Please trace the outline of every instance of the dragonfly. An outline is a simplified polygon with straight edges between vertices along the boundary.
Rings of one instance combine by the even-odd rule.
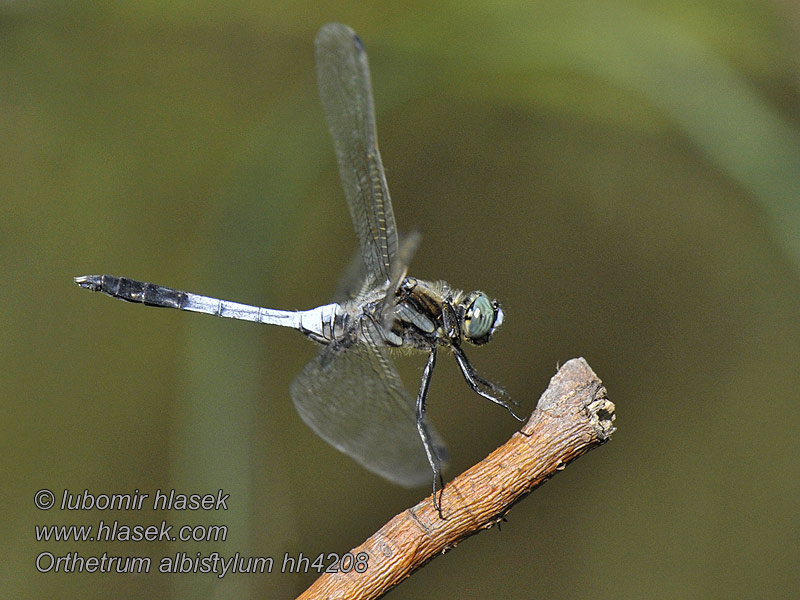
[[[442,471],[449,458],[444,441],[425,415],[428,392],[439,348],[450,349],[466,382],[477,394],[506,409],[519,420],[507,391],[478,374],[463,350],[464,342],[479,346],[489,342],[503,322],[504,314],[499,302],[481,291],[465,293],[439,281],[424,281],[407,275],[408,265],[420,240],[419,233],[399,237],[378,146],[369,67],[363,43],[351,28],[334,22],[322,26],[315,39],[315,54],[319,92],[326,121],[334,143],[340,177],[361,250],[338,289],[335,302],[307,310],[283,311],[213,298],[124,277],[91,275],[73,278],[80,287],[130,302],[293,328],[320,345],[319,354],[296,376],[289,391],[300,417],[316,434],[369,470],[403,487],[415,487],[433,478],[433,499],[443,487]],[[397,349],[411,349],[428,354],[415,400],[405,389],[391,357]]]

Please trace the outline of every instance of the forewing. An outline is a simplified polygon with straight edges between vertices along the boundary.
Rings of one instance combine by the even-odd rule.
[[[358,236],[362,256],[370,277],[380,286],[390,280],[392,266],[398,243],[393,212],[385,176],[378,148],[373,101],[367,56],[361,40],[348,26],[330,22],[320,29],[315,42],[318,85],[326,120],[333,139],[340,175],[351,215]]]
[[[346,349],[328,346],[302,370],[291,385],[291,395],[300,416],[318,435],[339,450],[349,455],[367,469],[405,487],[411,487],[430,482],[432,475],[417,428],[412,399],[404,389],[387,350],[370,343],[358,343]],[[447,461],[447,451],[436,431],[427,423],[440,463]]]
[[[367,277],[367,270],[360,252],[356,252],[343,272],[333,296],[332,300],[338,304],[353,299],[366,289],[370,282]],[[397,254],[392,265],[392,278],[388,290],[394,290],[403,278],[421,240],[421,233],[417,230],[413,230],[406,235],[399,236],[399,246]]]

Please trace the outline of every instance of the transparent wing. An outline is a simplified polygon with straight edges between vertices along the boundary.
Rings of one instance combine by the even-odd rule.
[[[360,246],[362,256],[370,280],[380,285],[390,280],[392,267],[398,244],[393,212],[385,176],[378,148],[369,70],[366,53],[361,41],[348,26],[330,22],[320,29],[315,42],[318,85],[326,120],[333,139],[341,179]]]
[[[341,304],[357,297],[365,289],[365,285],[373,282],[366,282],[367,276],[367,269],[359,249],[352,257],[342,274],[332,297],[332,301]]]
[[[403,486],[410,487],[430,483],[432,475],[416,425],[413,400],[404,389],[387,350],[368,341],[355,344],[346,349],[337,349],[334,345],[325,347],[318,356],[307,365],[292,383],[291,395],[300,416],[318,435],[339,450],[349,455],[367,469]],[[431,425],[427,424],[436,452],[443,467],[447,459],[447,451],[440,437]]]
[[[354,299],[361,293],[368,289],[367,285],[372,282],[367,281],[367,270],[360,252],[357,252],[352,258],[343,272],[333,296],[332,301],[340,304],[346,301]],[[407,235],[399,236],[399,248],[391,269],[392,276],[391,283],[387,289],[394,290],[404,276],[421,240],[420,231],[414,230]]]
[[[419,230],[413,230],[403,237],[399,245],[399,249],[391,268],[391,281],[388,290],[395,290],[407,273],[408,267],[418,247],[422,237]]]

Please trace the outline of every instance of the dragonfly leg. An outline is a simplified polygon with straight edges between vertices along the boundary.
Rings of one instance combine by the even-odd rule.
[[[484,378],[477,373],[472,366],[471,363],[468,363],[472,371],[472,375],[475,380],[500,396],[507,398],[508,401],[515,406],[520,406],[517,402],[509,397],[508,394],[504,388]]]
[[[443,329],[447,337],[455,342],[460,339],[460,333],[458,323],[458,318],[453,303],[452,295],[448,297],[442,304],[442,313]]]
[[[434,506],[442,518],[441,504],[438,498],[438,494],[443,488],[443,480],[440,467],[438,454],[433,444],[431,436],[424,418],[425,414],[425,403],[436,360],[436,346],[432,346],[423,373],[419,390],[416,401],[416,425],[425,450],[427,458],[433,473],[433,482],[432,487]]]
[[[473,390],[481,396],[507,409],[517,420],[522,421],[524,420],[515,413],[511,405],[514,404],[503,389],[480,376],[469,361],[466,356],[463,350],[458,346],[453,345],[451,348],[464,377],[467,382]],[[483,389],[487,387],[490,391]]]

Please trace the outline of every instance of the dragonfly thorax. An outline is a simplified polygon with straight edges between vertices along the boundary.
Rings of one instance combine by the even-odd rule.
[[[477,291],[466,294],[458,290],[452,290],[445,282],[429,282],[407,277],[401,283],[395,292],[396,300],[388,319],[384,321],[389,334],[387,339],[388,345],[413,347],[424,349],[437,345],[460,345],[464,339],[478,345],[488,342],[503,320],[503,313],[498,302],[489,299],[485,293]]]

